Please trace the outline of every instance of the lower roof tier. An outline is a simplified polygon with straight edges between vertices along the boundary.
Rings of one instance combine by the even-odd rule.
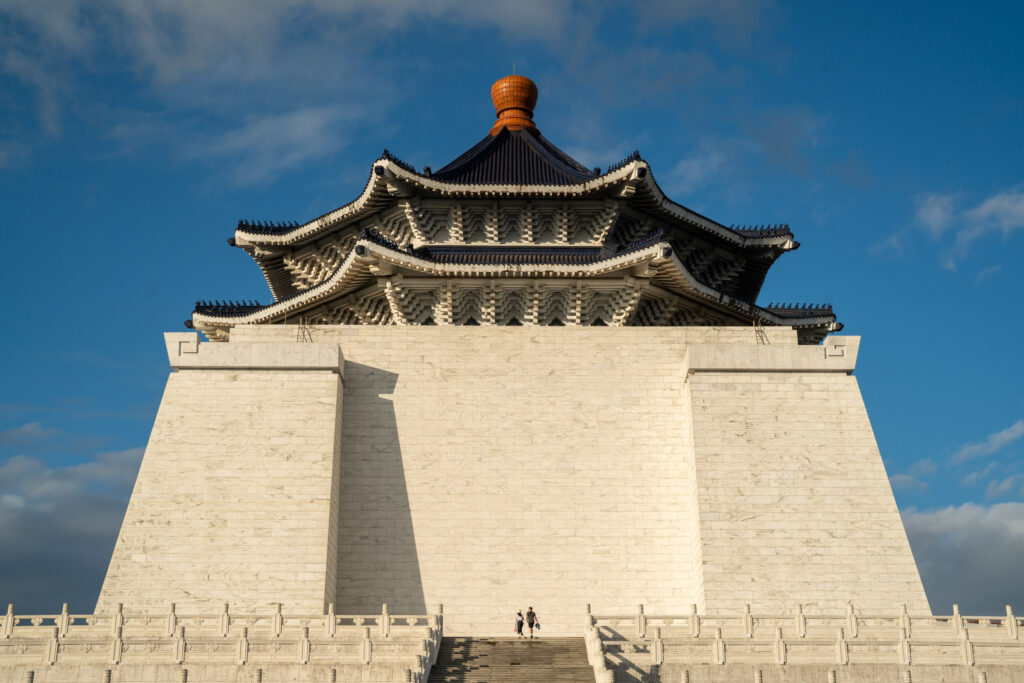
[[[595,248],[428,247],[419,249],[403,248],[369,230],[327,279],[311,289],[265,306],[253,303],[198,302],[188,325],[205,333],[210,339],[227,339],[233,326],[243,324],[303,323],[308,324],[445,325],[601,325],[619,326],[728,325],[783,326],[796,328],[801,343],[818,343],[829,333],[842,329],[830,306],[758,306],[717,291],[694,277],[660,232],[650,234],[614,254]]]

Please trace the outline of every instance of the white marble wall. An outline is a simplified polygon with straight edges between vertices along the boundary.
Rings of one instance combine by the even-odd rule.
[[[547,634],[578,634],[585,602],[618,612],[642,602],[652,611],[677,614],[696,602],[703,611],[748,602],[761,610],[779,610],[800,602],[834,609],[848,601],[888,608],[903,601],[918,613],[928,608],[855,381],[856,338],[836,338],[825,346],[798,347],[792,330],[768,329],[766,347],[749,328],[326,327],[251,326],[238,328],[216,352],[210,363],[231,365],[232,346],[247,370],[217,369],[186,358],[171,380],[100,604],[232,592],[257,604],[266,596],[295,595],[304,605],[333,596],[338,613],[374,613],[387,601],[393,612],[417,613],[444,602],[447,634],[508,635],[516,608],[536,607]],[[271,552],[290,567],[309,566],[307,573],[268,573],[255,555],[257,570],[228,577],[216,570],[224,564],[246,565],[238,543],[249,523],[241,516],[226,529],[192,520],[219,519],[256,493],[278,517],[256,519],[285,540]],[[344,354],[343,408],[337,405],[338,376],[324,369],[338,345]],[[310,338],[320,350],[301,352],[317,372],[288,370]],[[328,467],[339,415],[337,478]],[[179,501],[180,487],[192,489],[192,506]],[[224,436],[248,425],[257,430],[244,437]],[[335,525],[333,556],[323,532]],[[287,498],[293,485],[312,496]]]

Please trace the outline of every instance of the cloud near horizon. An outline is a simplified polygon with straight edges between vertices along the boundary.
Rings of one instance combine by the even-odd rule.
[[[52,467],[39,459],[22,455],[13,456],[0,464],[0,546],[3,550],[4,562],[0,563],[0,602],[13,602],[21,613],[52,613],[58,611],[62,602],[69,602],[74,612],[91,612],[105,573],[143,453],[142,447],[98,454],[88,461],[74,465]]]
[[[933,612],[937,614],[950,614],[954,603],[960,604],[961,613],[977,615],[999,615],[1004,613],[1004,606],[1010,604],[1020,611],[1024,606],[1024,582],[1020,582],[1020,568],[1024,566],[1024,502],[1006,502],[985,507],[972,503],[930,511],[921,511],[911,508],[902,511],[903,520]]]

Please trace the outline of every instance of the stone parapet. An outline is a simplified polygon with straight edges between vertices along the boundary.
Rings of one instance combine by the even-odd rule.
[[[757,614],[748,609],[725,616],[698,615],[695,604],[686,615],[650,615],[640,606],[635,614],[593,615],[588,610],[584,623],[591,663],[600,682],[604,671],[619,676],[691,683],[714,683],[745,680],[764,681],[888,683],[892,681],[948,681],[967,683],[1024,681],[1024,620],[1007,607],[1005,616],[963,616],[955,605],[952,616],[910,615],[904,605],[898,614],[861,614],[849,605],[846,614],[806,614],[800,606],[790,614]]]
[[[282,343],[236,342],[229,344],[204,343],[197,332],[178,333],[170,332],[164,334],[170,367],[175,370],[215,369],[252,370],[327,370],[342,374],[344,359],[339,345],[328,343]]]
[[[425,683],[438,653],[443,629],[442,607],[438,606],[432,614],[391,615],[385,605],[381,613],[369,615],[307,614],[296,615],[282,612],[280,603],[266,613],[231,614],[226,604],[222,613],[178,614],[172,604],[165,614],[143,614],[118,611],[105,614],[69,614],[66,603],[60,615],[15,615],[12,605],[0,619],[0,683],[45,682],[75,680],[122,681],[369,681],[404,683]]]

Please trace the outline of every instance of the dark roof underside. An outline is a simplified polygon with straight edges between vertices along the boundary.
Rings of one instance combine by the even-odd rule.
[[[461,184],[561,185],[577,184],[594,178],[598,175],[570,157],[537,132],[526,129],[511,131],[505,128],[495,135],[486,137],[462,155],[430,176],[436,180]]]

